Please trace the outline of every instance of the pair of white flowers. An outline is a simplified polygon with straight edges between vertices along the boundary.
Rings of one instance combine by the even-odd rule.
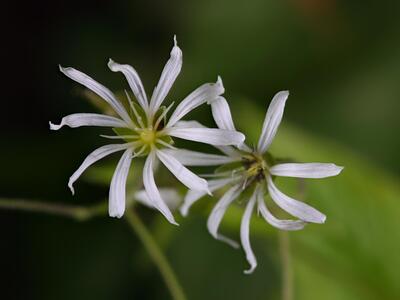
[[[291,198],[279,191],[273,181],[273,176],[285,176],[305,178],[322,178],[339,174],[342,168],[331,164],[297,164],[291,163],[275,165],[266,153],[275,135],[281,121],[288,92],[279,92],[271,102],[264,123],[261,135],[256,149],[252,149],[244,144],[245,136],[235,129],[227,101],[221,96],[224,92],[222,81],[219,77],[216,83],[206,83],[197,88],[180,102],[167,121],[167,115],[173,104],[167,107],[161,106],[182,68],[182,51],[178,46],[175,38],[170,57],[163,70],[159,81],[149,101],[140,78],[134,68],[128,65],[116,63],[110,59],[108,65],[112,72],[121,72],[125,77],[137,101],[133,102],[127,92],[126,94],[129,105],[124,106],[110,90],[82,72],[72,68],[59,68],[64,74],[94,92],[108,103],[116,113],[117,117],[91,113],[79,113],[65,116],[59,125],[50,123],[51,130],[57,130],[64,126],[72,127],[91,126],[111,127],[118,134],[104,137],[123,141],[118,144],[113,143],[101,147],[93,151],[70,178],[68,185],[74,194],[73,184],[88,167],[97,161],[115,152],[124,151],[112,178],[109,193],[109,215],[113,217],[122,217],[125,209],[126,189],[126,182],[133,158],[146,157],[143,169],[143,179],[144,191],[138,192],[138,198],[157,209],[173,224],[177,224],[165,198],[171,198],[171,190],[164,194],[156,185],[154,175],[159,160],[189,190],[180,209],[182,214],[186,215],[190,206],[196,201],[205,195],[228,186],[228,189],[217,203],[209,217],[208,228],[211,234],[216,238],[227,242],[233,246],[239,246],[236,242],[218,233],[218,227],[228,206],[246,190],[252,190],[252,195],[247,203],[241,225],[241,242],[250,266],[246,273],[252,272],[257,264],[249,242],[249,229],[250,219],[255,206],[262,215],[271,225],[284,230],[299,230],[308,222],[323,223],[325,219],[324,215],[306,204]],[[218,128],[208,128],[195,121],[183,121],[182,118],[191,111],[204,103],[210,104],[213,116]],[[178,149],[173,146],[173,137],[209,144],[216,147],[223,154],[209,154],[183,149]],[[231,171],[216,174],[217,178],[207,181],[190,171],[186,166],[215,166],[227,164]],[[273,216],[265,204],[264,198],[268,193],[275,203],[298,220],[280,220]]]

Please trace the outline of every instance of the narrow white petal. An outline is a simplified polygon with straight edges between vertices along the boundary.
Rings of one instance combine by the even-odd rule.
[[[213,146],[217,149],[226,155],[237,159],[241,158],[242,155],[241,154],[237,149],[231,146]]]
[[[111,59],[109,59],[108,66],[112,72],[122,72],[128,82],[131,89],[142,108],[147,112],[148,106],[148,102],[146,94],[143,85],[139,76],[135,69],[131,66],[127,64],[119,64],[115,62]]]
[[[178,207],[181,202],[182,198],[175,189],[169,188],[160,188],[159,191],[162,198],[169,208],[170,210],[174,210]],[[145,190],[140,190],[134,194],[134,198],[139,202],[151,208],[155,208],[153,202],[149,199],[147,194]]]
[[[344,168],[331,163],[285,163],[283,164],[279,164],[274,166],[270,168],[270,172],[272,175],[279,176],[293,177],[302,178],[323,178],[338,175],[342,170]]]
[[[150,200],[154,207],[158,209],[166,218],[169,222],[175,225],[178,225],[175,220],[170,210],[162,198],[158,189],[155,183],[154,176],[154,168],[156,157],[154,151],[151,151],[148,156],[145,163],[143,170],[143,183],[149,200]]]
[[[181,70],[182,64],[182,53],[181,49],[177,45],[176,38],[174,38],[174,46],[171,51],[170,58],[166,64],[163,70],[158,83],[153,92],[150,103],[150,112],[154,115],[157,111],[166,97],[174,82],[179,74]]]
[[[84,126],[96,126],[111,127],[124,128],[128,125],[123,121],[117,118],[105,115],[100,114],[88,113],[78,113],[72,114],[64,117],[59,125],[50,122],[50,130],[59,130],[61,127],[66,126],[73,128]]]
[[[169,127],[173,126],[188,113],[192,110],[211,99],[213,99],[218,96],[224,93],[224,88],[221,80],[219,76],[216,83],[208,83],[204,84],[195,90],[184,99],[177,107],[174,112],[171,116],[169,121],[165,127]]]
[[[267,111],[262,130],[261,135],[259,139],[258,146],[257,148],[259,153],[265,153],[269,147],[272,142],[274,138],[281,121],[283,114],[286,101],[289,95],[289,91],[281,91],[276,94],[273,98],[271,102]]]
[[[190,150],[182,149],[164,149],[165,152],[174,157],[182,164],[186,166],[210,166],[221,165],[229,163],[236,161],[240,161],[241,157],[232,157],[221,155],[204,153]]]
[[[206,193],[211,193],[209,190],[207,181],[205,179],[201,178],[182,165],[174,156],[170,155],[167,151],[163,150],[156,150],[156,153],[161,162],[168,168],[175,177],[187,187],[192,190],[201,191],[208,192]]]
[[[180,208],[180,211],[183,216],[187,216],[190,208],[193,204],[207,194],[206,192],[189,190],[186,195],[184,199],[184,202]],[[209,188],[211,192],[213,192],[224,186],[232,183],[238,180],[238,177],[229,177],[231,178],[226,178],[213,180],[209,180],[208,183]]]
[[[193,120],[179,120],[174,126],[174,127],[185,128],[207,128],[206,126],[197,121]]]
[[[115,111],[129,126],[133,126],[131,120],[131,119],[123,106],[117,99],[113,93],[107,88],[93,79],[87,75],[73,68],[67,67],[69,68],[64,68],[60,66],[60,71],[73,80],[81,84],[87,88],[91,90],[102,98],[112,106]]]
[[[312,207],[300,201],[293,199],[279,191],[275,185],[270,176],[267,179],[268,186],[268,190],[271,197],[276,204],[284,210],[290,214],[302,220],[307,222],[318,223],[324,223],[326,219],[326,216]]]
[[[239,196],[240,192],[240,185],[235,185],[228,190],[220,199],[214,207],[208,219],[207,224],[208,229],[210,233],[213,237],[217,239],[225,242],[235,248],[239,247],[238,243],[218,233],[218,229],[224,215],[229,205]]]
[[[121,218],[123,215],[125,210],[126,190],[126,183],[132,159],[132,149],[127,149],[122,156],[117,166],[111,181],[110,189],[109,194],[109,213],[110,217],[114,217]]]
[[[307,223],[301,220],[284,220],[278,219],[270,212],[265,203],[262,189],[258,189],[258,195],[257,193],[258,201],[258,210],[266,221],[271,225],[279,229],[283,230],[292,231],[299,230],[303,229],[306,224]]]
[[[246,255],[247,260],[250,265],[249,269],[244,271],[245,274],[251,274],[257,266],[257,262],[254,254],[251,247],[250,242],[250,237],[249,230],[251,217],[253,212],[256,201],[257,194],[255,190],[246,206],[245,211],[242,218],[240,229],[241,244]]]
[[[191,128],[173,127],[167,129],[169,135],[184,139],[213,145],[217,146],[238,145],[244,142],[245,137],[242,133],[235,131],[226,130],[211,128]]]
[[[70,178],[68,184],[69,187],[72,193],[74,195],[74,191],[73,184],[81,175],[88,167],[97,161],[115,152],[124,150],[130,147],[132,145],[128,143],[125,144],[112,144],[103,146],[95,150],[86,157],[86,158],[80,166],[73,174]]]
[[[225,98],[220,96],[215,99],[216,100],[211,101],[212,114],[215,122],[220,129],[231,130],[236,131],[232,118],[231,112],[228,104]]]

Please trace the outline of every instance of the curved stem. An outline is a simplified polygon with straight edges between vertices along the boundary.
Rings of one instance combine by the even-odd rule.
[[[150,233],[134,210],[134,207],[125,212],[125,217],[131,227],[139,237],[151,258],[155,264],[158,268],[171,294],[173,300],[186,300],[186,297],[176,275],[173,270],[167,259],[158,245]]]
[[[293,300],[293,275],[291,265],[290,245],[289,234],[287,231],[282,231],[282,229],[279,233],[280,255],[281,259],[282,273],[282,300]]]

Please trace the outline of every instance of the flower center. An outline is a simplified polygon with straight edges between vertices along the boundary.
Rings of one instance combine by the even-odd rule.
[[[156,140],[156,134],[153,130],[149,129],[144,129],[140,134],[140,140],[141,140],[143,144],[148,144],[146,145],[154,144]]]
[[[251,154],[243,157],[243,164],[245,168],[246,177],[253,180],[260,181],[265,179],[265,175],[268,170],[268,166],[266,162],[262,156],[255,154]]]

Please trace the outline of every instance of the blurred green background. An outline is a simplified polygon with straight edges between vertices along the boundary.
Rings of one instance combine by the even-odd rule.
[[[48,120],[57,121],[69,113],[95,111],[84,98],[82,88],[59,73],[57,65],[76,67],[117,92],[128,86],[121,75],[110,72],[106,65],[108,58],[133,65],[142,77],[147,93],[151,92],[168,57],[174,33],[183,52],[183,69],[167,100],[177,102],[202,83],[214,81],[218,74],[222,76],[237,127],[248,135],[250,143],[256,140],[269,101],[278,90],[290,89],[283,125],[272,148],[273,154],[302,161],[324,161],[346,166],[343,174],[336,178],[307,182],[306,199],[329,217],[325,225],[310,225],[302,231],[290,234],[293,259],[295,299],[400,299],[400,187],[399,183],[400,163],[399,115],[400,109],[400,1],[337,1],[333,0],[241,1],[123,1],[106,1],[30,2],[6,5],[2,22],[3,51],[2,92],[3,102],[1,124],[3,141],[0,150],[1,174],[1,196],[36,199],[52,202],[88,205],[97,203],[107,196],[107,186],[87,177],[79,181],[76,196],[72,198],[67,187],[68,178],[90,151],[104,143],[98,134],[109,131],[87,128],[49,132]],[[0,211],[0,263],[2,299],[170,299],[162,279],[140,243],[123,220],[101,218],[80,222],[47,215]],[[190,219],[177,218],[182,225],[176,229],[156,213],[141,206],[138,211],[168,255],[189,299],[280,299],[281,272],[276,231],[254,215],[250,238],[259,264],[253,275],[245,276],[242,272],[247,265],[242,253],[212,239],[206,229],[206,214],[214,202],[206,198],[194,207]],[[221,229],[237,239],[242,207],[231,209]],[[189,115],[213,127],[209,109],[205,105]],[[116,156],[96,164],[99,171],[115,166]],[[293,182],[281,182],[281,186],[295,197]]]

